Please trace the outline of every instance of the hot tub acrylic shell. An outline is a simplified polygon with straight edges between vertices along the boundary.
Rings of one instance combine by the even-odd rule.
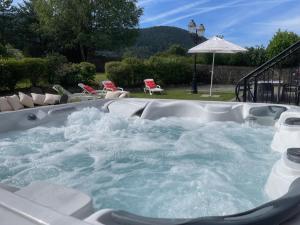
[[[144,119],[154,120],[163,117],[190,117],[201,118],[202,122],[219,121],[231,121],[239,123],[247,123],[251,124],[256,123],[263,125],[275,125],[276,132],[272,144],[274,150],[282,153],[282,159],[275,164],[269,178],[265,189],[267,194],[272,200],[282,196],[287,193],[290,186],[300,175],[297,165],[291,164],[284,154],[289,147],[300,147],[300,140],[299,136],[300,130],[299,126],[287,124],[286,121],[291,118],[300,118],[300,108],[292,106],[261,104],[235,103],[213,102],[190,101],[180,100],[161,100],[139,99],[131,99],[107,100],[100,100],[69,104],[65,105],[49,106],[31,109],[27,109],[15,112],[10,112],[0,113],[0,122],[1,120],[0,132],[5,132],[13,130],[22,130],[49,123],[54,120],[65,120],[68,115],[75,111],[88,107],[95,107],[102,110],[103,112],[112,113],[125,117],[138,116]],[[47,219],[31,211],[34,217],[29,224],[40,224],[39,221],[47,221]],[[13,207],[6,209],[0,207],[0,213],[9,215],[14,214]],[[72,224],[85,224],[85,222],[71,218]],[[4,199],[0,199],[0,206],[6,204]],[[69,217],[63,216],[62,221],[67,222]],[[58,218],[53,224],[62,224]],[[285,224],[298,224],[299,221],[298,222],[284,223]],[[94,224],[102,224],[98,219]],[[14,200],[17,205],[19,200]],[[23,207],[21,210],[27,211]],[[38,208],[42,206],[33,206]],[[42,211],[48,211],[44,208]],[[92,220],[87,222],[93,223]],[[23,204],[21,200],[19,204]],[[30,215],[29,211],[26,215]]]

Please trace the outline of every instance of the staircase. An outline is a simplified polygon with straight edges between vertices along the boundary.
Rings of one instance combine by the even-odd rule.
[[[235,92],[237,101],[250,102],[278,103],[281,104],[290,104],[299,105],[300,95],[300,40],[286,49],[276,56],[260,66],[239,80],[236,86]]]

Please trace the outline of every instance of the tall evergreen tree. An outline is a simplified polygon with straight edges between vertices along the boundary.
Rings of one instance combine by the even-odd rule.
[[[12,0],[0,0],[0,38],[0,43],[6,44],[6,40],[9,35],[9,29],[8,29],[11,25],[10,21],[11,19],[13,9],[12,4]]]
[[[13,22],[14,26],[12,28],[14,35],[10,38],[14,39],[10,42],[15,47],[22,50],[26,55],[35,56],[40,56],[46,53],[46,40],[43,39],[39,31],[39,23],[38,18],[34,10],[33,6],[33,2],[30,0],[25,0],[17,6],[15,10]]]

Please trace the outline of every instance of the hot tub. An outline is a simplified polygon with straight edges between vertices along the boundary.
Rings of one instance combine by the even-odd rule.
[[[298,172],[297,150],[299,146],[297,117],[300,112],[298,107],[280,105],[190,101],[122,99],[123,100],[101,100],[24,110],[16,112],[0,113],[0,152],[1,156],[0,181],[6,185],[5,191],[12,193],[12,198],[18,198],[7,206],[7,199],[1,203],[9,209],[19,206],[18,199],[23,198],[33,201],[39,206],[58,211],[56,216],[64,215],[63,220],[70,218],[96,224],[191,224],[191,218],[202,216],[201,220],[194,220],[198,224],[259,224],[258,218],[253,219],[253,215],[261,214],[264,222],[271,222],[270,218],[285,221],[291,214],[282,216],[286,209],[297,213],[297,202]],[[70,202],[68,198],[77,199],[73,204],[79,207],[66,212],[68,205],[59,210],[60,200],[64,196]],[[277,202],[268,202],[281,197],[286,203],[279,207],[280,217],[271,209]],[[47,218],[34,211],[24,213],[47,223]],[[174,218],[170,220],[154,219],[134,216],[123,210],[149,217]],[[45,192],[62,189],[53,199],[45,197]],[[223,215],[233,214],[253,209],[263,204],[264,207],[250,211],[245,214],[228,217]],[[93,210],[88,196],[80,196],[82,191],[94,199]],[[64,187],[76,188],[80,193],[65,190]],[[292,195],[296,196],[292,202],[284,200]],[[105,208],[112,208],[124,211],[105,210]],[[25,209],[21,207],[16,213],[22,213]],[[289,167],[293,170],[293,177],[289,173]],[[55,183],[63,186],[50,186]],[[213,219],[209,216],[220,216]],[[252,218],[253,223],[248,222]]]

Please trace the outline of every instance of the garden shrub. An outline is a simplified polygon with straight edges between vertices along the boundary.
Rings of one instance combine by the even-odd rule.
[[[143,84],[143,80],[149,77],[149,68],[147,64],[144,61],[134,57],[131,57],[124,59],[122,62],[126,64],[126,67],[129,72],[128,81],[128,87],[134,87],[139,86]]]
[[[5,89],[14,90],[15,87],[17,83],[18,82],[23,79],[24,75],[23,70],[24,72],[25,67],[24,63],[15,59],[1,59],[0,62],[0,89],[5,90]]]
[[[28,79],[31,81],[32,85],[36,86],[38,82],[39,82],[45,79],[48,70],[47,63],[46,59],[36,58],[26,58],[19,60],[10,58],[8,59],[0,59],[0,88],[5,89],[14,90],[17,83],[23,79]]]
[[[60,74],[63,69],[63,65],[68,62],[67,58],[64,56],[57,53],[53,53],[46,56],[46,59],[48,63],[48,83],[53,84],[60,83]]]
[[[11,45],[10,44],[6,44],[4,47],[6,48],[6,57],[15,58],[15,59],[19,59],[19,60],[24,58],[24,56],[21,50],[15,48]]]
[[[164,57],[173,56],[186,56],[187,54],[187,49],[178,44],[174,44],[170,46],[166,51],[160,52],[154,55],[155,56],[166,56]]]
[[[89,63],[85,62],[82,62],[78,64],[70,63],[65,63],[61,66],[57,72],[59,75],[59,83],[64,86],[67,87],[77,86],[79,82],[80,83],[90,84],[94,79],[96,72],[96,68],[94,64]]]
[[[192,72],[192,68],[190,63],[185,57],[171,56],[166,57],[160,56],[155,56],[147,60],[142,60],[135,58],[127,58],[120,62],[112,62],[106,63],[105,70],[109,79],[121,86],[128,87],[139,87],[143,84],[143,80],[147,78],[154,78],[158,83],[163,84],[185,84],[191,81]]]
[[[77,65],[78,64],[68,63],[64,63],[59,69],[59,83],[64,86],[66,87],[70,87],[76,85],[81,82],[79,68]]]
[[[89,84],[91,82],[95,79],[96,71],[96,66],[94,64],[86,62],[82,62],[78,64],[78,66],[81,82]]]
[[[0,57],[5,58],[11,58],[20,59],[24,58],[23,52],[18,49],[14,48],[12,45],[8,44],[4,45],[0,43]]]
[[[126,87],[130,86],[130,70],[127,63],[122,62],[118,62],[112,61],[114,62],[109,62],[105,64],[105,70],[107,74],[108,79],[114,82],[119,86]]]
[[[0,57],[6,57],[7,55],[7,50],[5,46],[0,43]]]
[[[19,60],[12,58],[6,58],[0,59],[0,89],[5,90],[5,89],[14,90],[17,83],[23,79],[28,79],[34,87],[35,86],[41,84],[53,84],[57,83],[68,87],[72,86],[76,86],[80,82],[89,84],[93,81],[96,73],[96,69],[95,65],[90,63],[84,62],[78,64],[68,63],[64,56],[57,55],[53,55],[45,58],[24,58]]]
[[[42,81],[47,82],[48,67],[47,60],[39,58],[24,58],[24,59],[20,61],[20,62],[24,64],[23,77],[29,79],[32,85],[35,86],[40,82]]]
[[[171,84],[186,84],[191,82],[192,73],[192,67],[190,63],[183,57],[174,57],[176,56],[170,57],[151,57],[147,62],[149,66],[150,74],[148,74],[159,82],[166,85]]]

